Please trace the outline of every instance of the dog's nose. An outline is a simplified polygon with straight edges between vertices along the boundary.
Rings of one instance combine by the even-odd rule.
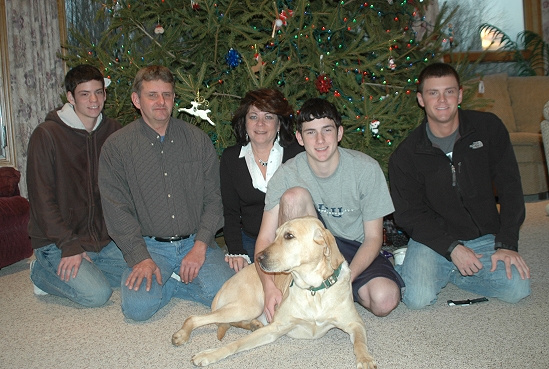
[[[265,255],[263,251],[258,254],[257,255],[255,258],[256,259],[259,261],[262,261],[265,257]]]

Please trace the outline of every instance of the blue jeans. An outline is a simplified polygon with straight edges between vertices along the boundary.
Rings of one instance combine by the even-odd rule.
[[[402,300],[410,309],[420,309],[436,302],[438,294],[449,282],[464,290],[483,296],[497,298],[508,303],[516,303],[530,294],[530,279],[522,279],[515,266],[512,266],[512,279],[507,279],[504,263],[500,260],[495,271],[491,273],[491,257],[494,253],[494,235],[485,235],[476,239],[461,242],[478,254],[484,255],[480,258],[483,268],[472,276],[462,276],[457,268],[453,263],[423,244],[410,239],[403,264],[397,267],[397,271],[401,274],[406,286]]]
[[[99,252],[86,252],[92,261],[92,263],[83,258],[76,277],[72,278],[67,282],[61,280],[57,273],[57,269],[61,259],[61,250],[54,244],[48,245],[35,250],[36,261],[31,271],[30,278],[37,287],[49,294],[64,297],[86,307],[96,307],[104,305],[109,299],[112,293],[112,287],[120,287],[121,276],[127,265],[119,248],[112,241]]]
[[[137,321],[147,320],[168,303],[172,297],[195,301],[205,305],[210,306],[219,289],[235,273],[225,261],[224,252],[218,247],[213,248],[208,247],[205,261],[200,270],[197,277],[188,285],[170,277],[174,273],[179,274],[182,260],[194,246],[194,235],[184,240],[173,242],[159,242],[149,237],[144,237],[147,249],[152,259],[160,269],[162,280],[162,285],[158,284],[155,275],[153,278],[150,291],[146,291],[146,280],[143,281],[138,291],[131,290],[124,284],[133,269],[127,268],[122,276],[121,289],[121,302],[123,314],[128,318]]]
[[[255,248],[256,238],[249,236],[242,231],[241,230],[242,237],[242,241],[243,247],[247,254],[249,256],[252,263],[254,262],[254,258]]]

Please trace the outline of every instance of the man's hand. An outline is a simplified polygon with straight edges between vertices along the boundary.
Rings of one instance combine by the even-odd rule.
[[[88,255],[84,251],[83,253],[68,257],[62,257],[57,270],[57,274],[62,281],[68,282],[72,276],[72,279],[76,277],[83,258],[87,260],[91,263],[92,262]]]
[[[267,322],[272,322],[275,312],[275,311],[281,303],[283,298],[282,293],[273,283],[268,290],[265,290],[265,301],[264,312]]]
[[[204,242],[196,240],[193,247],[182,260],[179,274],[182,282],[186,284],[191,283],[197,276],[201,268],[205,261],[206,253],[208,247]]]
[[[229,265],[235,272],[238,272],[247,266],[248,266],[248,262],[242,257],[237,256],[233,256],[225,255],[225,260]]]
[[[510,250],[504,249],[499,249],[491,256],[492,267],[490,271],[492,272],[496,270],[498,261],[503,261],[505,265],[508,280],[512,278],[511,265],[515,265],[522,279],[530,278],[530,272],[529,268],[523,259],[518,252]]]
[[[125,283],[125,286],[136,291],[138,291],[143,280],[143,279],[147,279],[146,288],[146,292],[150,291],[152,284],[152,279],[153,273],[156,277],[157,283],[162,286],[162,278],[160,270],[156,264],[153,260],[149,258],[144,260],[133,266],[132,270]]]
[[[450,256],[452,261],[456,266],[460,272],[464,276],[469,276],[473,275],[483,268],[481,261],[479,260],[482,256],[482,254],[477,254],[469,248],[460,244],[455,247]]]

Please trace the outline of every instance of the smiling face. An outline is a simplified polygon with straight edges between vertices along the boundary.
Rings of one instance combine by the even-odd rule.
[[[105,90],[102,83],[96,80],[89,80],[91,81],[84,82],[77,85],[74,91],[74,96],[69,90],[67,93],[67,100],[73,105],[76,114],[80,119],[88,131],[91,131],[95,125],[99,116],[103,109],[106,98]]]
[[[321,118],[303,122],[301,131],[296,132],[297,139],[300,145],[304,146],[310,166],[317,175],[323,177],[331,175],[339,163],[339,157],[338,144],[342,137],[343,133],[343,126],[337,128],[335,123],[332,119],[326,118]]]
[[[262,111],[253,105],[251,105],[246,116],[246,131],[252,145],[264,145],[268,146],[273,144],[280,126],[279,120],[277,115],[269,112]]]
[[[166,127],[170,119],[174,105],[174,100],[175,96],[172,84],[159,80],[154,80],[150,81],[142,81],[139,95],[135,92],[132,93],[132,101],[136,108],[140,109],[142,116],[146,123],[154,129],[161,127]]]
[[[427,78],[424,82],[423,87],[423,91],[417,93],[417,97],[419,104],[425,109],[430,129],[438,136],[436,132],[440,130],[454,132],[459,123],[458,112],[458,106],[462,100],[462,90],[454,76],[448,76]]]

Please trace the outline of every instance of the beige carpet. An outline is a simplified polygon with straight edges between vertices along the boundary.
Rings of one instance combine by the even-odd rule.
[[[549,218],[544,211],[548,201],[527,203],[527,219],[521,231],[520,250],[532,270],[532,296],[513,306],[494,300],[481,304],[465,307],[447,307],[446,299],[464,299],[478,297],[449,286],[444,289],[435,305],[421,311],[410,311],[402,304],[386,318],[377,318],[358,306],[368,329],[368,345],[380,369],[413,368],[549,368],[549,279],[548,275],[549,255]],[[215,326],[202,327],[194,332],[190,342],[184,347],[173,347],[170,338],[188,315],[207,312],[207,307],[180,300],[173,300],[150,321],[139,323],[125,321],[120,309],[120,295],[117,289],[107,306],[94,309],[83,309],[68,301],[54,296],[35,297],[29,280],[28,259],[0,270],[0,368],[191,368],[190,358],[194,353],[221,345],[215,338]],[[314,341],[296,340],[284,337],[269,345],[238,354],[215,364],[211,368],[245,369],[250,368],[284,369],[289,368],[355,368],[354,357],[348,335],[338,330],[331,330],[325,337]],[[243,330],[232,328],[224,340],[232,341],[246,334]]]

